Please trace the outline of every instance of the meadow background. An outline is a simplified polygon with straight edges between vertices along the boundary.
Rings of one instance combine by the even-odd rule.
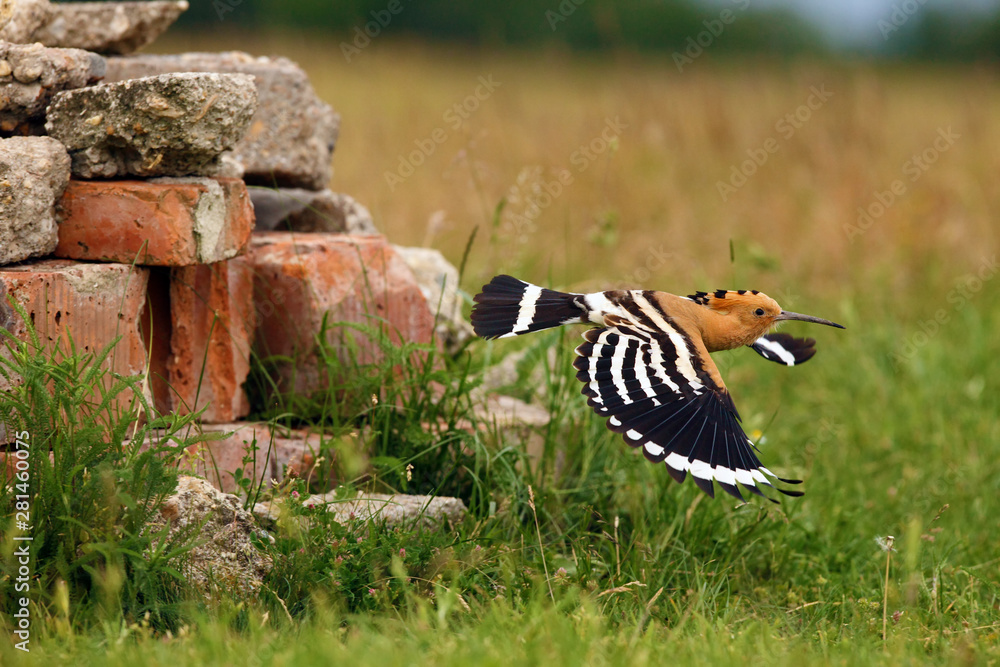
[[[565,43],[515,43],[504,48],[436,41],[387,31],[348,60],[340,45],[351,32],[248,30],[230,22],[210,32],[174,29],[153,51],[232,50],[288,56],[305,68],[318,92],[343,116],[332,187],[362,201],[394,244],[435,246],[464,270],[461,287],[470,295],[498,272],[574,292],[630,286],[684,293],[721,288],[764,290],[786,308],[842,322],[846,332],[790,324],[783,330],[816,337],[818,354],[802,368],[785,369],[742,350],[716,355],[748,432],[760,431],[763,463],[780,475],[805,479],[806,496],[776,504],[705,498],[690,482],[679,486],[605,430],[578,392],[570,362],[580,331],[540,334],[515,341],[475,342],[436,379],[466,378],[474,385],[482,368],[518,350],[526,355],[507,391],[545,404],[554,413],[537,456],[527,456],[527,436],[493,430],[463,441],[451,462],[425,455],[434,447],[408,433],[381,453],[415,463],[419,476],[410,491],[456,493],[469,503],[473,516],[451,536],[376,536],[352,579],[324,575],[334,557],[318,532],[287,541],[281,597],[181,613],[157,627],[135,616],[72,633],[53,624],[40,651],[22,657],[0,642],[0,660],[28,664],[105,659],[111,664],[470,664],[701,664],[740,660],[771,664],[996,664],[1000,659],[1000,273],[999,263],[1000,73],[986,52],[957,48],[945,59],[916,48],[913,59],[809,49],[750,54],[711,49],[679,69],[670,49],[581,49]],[[413,396],[426,376],[418,374],[401,392]],[[467,406],[468,396],[458,391],[448,405]],[[884,538],[895,536],[888,571]],[[722,6],[710,5],[700,15],[712,20]],[[468,117],[453,123],[456,103]]]

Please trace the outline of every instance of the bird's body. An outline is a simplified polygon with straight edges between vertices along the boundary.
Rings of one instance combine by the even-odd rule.
[[[508,276],[496,276],[476,297],[471,319],[476,333],[485,338],[504,338],[563,325],[589,322],[599,326],[586,331],[574,365],[589,403],[630,446],[641,447],[647,459],[664,463],[678,482],[690,472],[698,487],[713,496],[713,480],[729,493],[742,500],[737,483],[761,496],[760,486],[772,486],[766,476],[781,480],[761,465],[754,452],[756,448],[740,427],[738,414],[720,374],[709,353],[748,345],[767,359],[793,366],[814,356],[814,340],[767,333],[777,321],[797,319],[843,328],[826,320],[783,311],[773,299],[756,291],[718,291],[681,297],[661,291],[621,290],[586,294],[564,293],[535,286]],[[801,492],[779,490],[791,496]]]

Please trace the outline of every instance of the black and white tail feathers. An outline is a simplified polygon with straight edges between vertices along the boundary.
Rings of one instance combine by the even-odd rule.
[[[536,286],[506,275],[499,275],[492,279],[474,299],[475,305],[471,314],[471,321],[476,335],[488,339],[509,337],[569,324],[588,322],[588,310],[579,299],[584,295],[556,291]]]

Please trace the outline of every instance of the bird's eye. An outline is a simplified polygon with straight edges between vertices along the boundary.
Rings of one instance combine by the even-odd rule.
[[[754,311],[755,315],[759,317],[763,316],[765,313],[764,309],[760,308],[759,308]]]

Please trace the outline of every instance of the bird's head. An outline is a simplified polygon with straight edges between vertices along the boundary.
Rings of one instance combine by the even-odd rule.
[[[816,323],[843,329],[843,326],[828,320],[783,310],[775,300],[756,290],[718,290],[710,293],[700,292],[687,297],[723,317],[707,320],[704,334],[711,349],[731,349],[752,343],[765,334],[779,321],[796,320]]]

